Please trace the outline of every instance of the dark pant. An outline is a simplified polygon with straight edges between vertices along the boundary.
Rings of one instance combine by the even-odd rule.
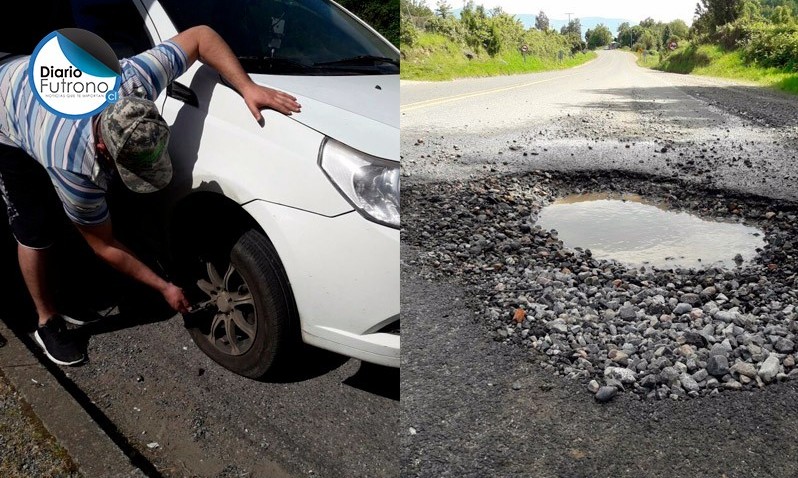
[[[6,204],[9,223],[12,232],[18,243],[26,247],[40,249],[50,247],[54,242],[66,217],[49,176],[41,164],[21,149],[0,144],[0,192]]]

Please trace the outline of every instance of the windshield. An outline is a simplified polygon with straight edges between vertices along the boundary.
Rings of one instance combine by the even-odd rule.
[[[159,0],[180,32],[195,25],[208,25],[215,29],[230,46],[249,73],[300,75],[340,75],[399,74],[399,56],[395,49],[330,0]]]

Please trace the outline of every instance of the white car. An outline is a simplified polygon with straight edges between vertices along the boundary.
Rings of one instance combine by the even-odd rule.
[[[291,93],[297,97],[303,112],[288,117],[270,110],[264,111],[265,127],[258,126],[239,95],[213,69],[197,62],[156,100],[172,130],[169,149],[175,171],[173,186],[150,197],[133,197],[125,216],[144,220],[135,227],[158,253],[161,264],[184,284],[197,284],[190,297],[209,306],[186,320],[194,341],[210,357],[233,372],[259,378],[292,346],[291,338],[300,336],[306,343],[369,362],[399,367],[399,52],[375,30],[330,0],[115,0],[32,1],[59,22],[41,30],[76,27],[94,31],[110,43],[121,57],[138,53],[194,25],[208,24],[225,38],[255,82]]]

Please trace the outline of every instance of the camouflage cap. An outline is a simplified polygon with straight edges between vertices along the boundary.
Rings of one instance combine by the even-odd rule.
[[[167,186],[171,180],[173,171],[172,166],[167,150],[169,135],[168,125],[160,115],[156,106],[152,101],[134,96],[127,96],[108,106],[100,115],[100,132],[108,151],[115,162],[123,183],[134,192],[143,193],[155,192]]]

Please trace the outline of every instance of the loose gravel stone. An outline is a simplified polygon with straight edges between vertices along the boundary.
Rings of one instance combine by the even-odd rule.
[[[794,342],[788,339],[782,338],[777,340],[774,346],[775,350],[781,353],[791,353],[794,349]]]
[[[681,295],[681,296],[679,300],[683,303],[688,303],[691,307],[694,306],[698,305],[700,302],[700,298],[698,294],[692,293],[688,293]]]
[[[699,371],[695,372],[692,376],[693,379],[697,382],[702,382],[706,380],[709,374],[708,373],[707,369],[700,369]]]
[[[591,380],[588,385],[588,390],[593,394],[597,393],[600,387],[599,383],[595,380]]]
[[[675,315],[680,315],[688,313],[692,310],[692,306],[690,304],[686,303],[680,303],[673,309],[672,313]]]
[[[680,372],[673,367],[666,367],[661,370],[660,376],[660,381],[665,384],[671,386],[675,384],[680,376]]]
[[[701,333],[689,331],[684,334],[684,339],[686,344],[692,345],[698,347],[706,347],[709,341]]]
[[[757,374],[756,368],[753,364],[745,362],[739,362],[731,367],[730,371],[738,375],[750,378],[754,378]]]
[[[728,356],[733,350],[729,342],[722,342],[717,344],[713,345],[710,351],[710,356],[720,355],[723,356]]]
[[[774,380],[779,371],[779,367],[780,363],[779,359],[775,354],[771,354],[762,364],[759,370],[758,375],[765,383],[769,383]]]
[[[613,386],[601,386],[595,395],[596,402],[604,403],[610,401],[617,393],[617,389]]]
[[[636,318],[636,312],[634,307],[630,306],[624,306],[626,307],[622,307],[619,311],[619,315],[621,319],[626,320],[632,320]]]
[[[725,355],[712,355],[707,359],[706,372],[711,375],[717,377],[722,377],[730,372],[728,360]]]
[[[684,373],[679,377],[682,387],[688,392],[699,392],[700,388],[696,380],[686,373]]]
[[[402,226],[403,242],[422,251],[413,259],[428,281],[452,276],[462,279],[485,304],[482,317],[495,340],[534,348],[544,360],[546,371],[570,379],[615,385],[644,399],[691,398],[729,389],[750,389],[777,381],[781,374],[798,377],[794,360],[798,294],[798,261],[792,260],[798,248],[798,206],[689,187],[677,180],[624,177],[607,174],[533,172],[510,177],[482,177],[477,181],[449,181],[444,191],[434,185],[419,185],[403,191],[403,201],[410,204]],[[667,200],[668,206],[723,220],[734,219],[762,228],[766,243],[754,260],[730,270],[711,266],[701,269],[632,268],[612,261],[595,259],[589,250],[566,248],[556,232],[545,230],[535,224],[539,211],[554,199],[572,193],[634,191],[652,201]],[[768,221],[763,214],[769,211],[777,212]],[[514,318],[518,309],[525,311],[520,320]],[[772,360],[778,360],[773,373]]]
[[[730,380],[730,381],[724,383],[724,388],[731,390],[741,390],[743,385],[739,382],[734,380]]]
[[[636,382],[635,373],[631,370],[625,368],[619,367],[608,367],[604,373],[605,378],[617,380],[624,384],[630,384]]]

